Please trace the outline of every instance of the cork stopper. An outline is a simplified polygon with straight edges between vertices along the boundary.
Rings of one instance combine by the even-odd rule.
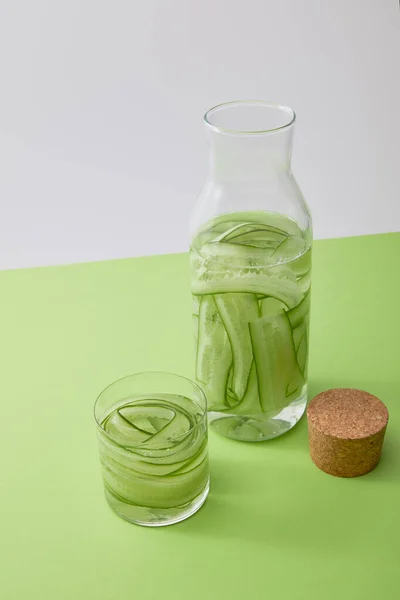
[[[366,392],[355,389],[339,388],[323,392],[316,396],[308,406],[307,413],[310,451],[311,457],[316,466],[325,472],[335,476],[344,477],[355,477],[368,473],[378,464],[388,420],[388,411],[385,405],[376,397]]]

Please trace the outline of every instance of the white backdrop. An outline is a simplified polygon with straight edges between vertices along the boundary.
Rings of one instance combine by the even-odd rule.
[[[207,152],[201,117],[207,108],[226,100],[252,98],[273,100],[293,107],[298,116],[292,167],[312,211],[316,238],[400,230],[400,13],[398,0],[145,0],[1,0],[0,5],[0,268],[53,264],[186,250],[189,215],[207,169]]]

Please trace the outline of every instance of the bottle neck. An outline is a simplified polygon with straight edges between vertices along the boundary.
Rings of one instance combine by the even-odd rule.
[[[293,137],[293,127],[279,131],[256,134],[232,134],[208,129],[208,138],[210,149],[210,177],[226,183],[264,183],[280,177],[290,169],[291,153]]]

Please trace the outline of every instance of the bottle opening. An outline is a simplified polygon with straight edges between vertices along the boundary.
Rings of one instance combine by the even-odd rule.
[[[219,132],[230,134],[241,134],[245,135],[274,133],[290,126],[294,124],[296,116],[294,112],[291,108],[266,101],[234,101],[215,106],[206,113],[204,118],[207,125]]]

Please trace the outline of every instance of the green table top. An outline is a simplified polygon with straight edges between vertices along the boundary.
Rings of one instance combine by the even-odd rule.
[[[399,278],[400,234],[389,234],[315,242],[311,320],[310,397],[329,387],[358,387],[372,392],[388,405],[390,417],[381,463],[374,472],[357,479],[338,479],[320,472],[309,459],[305,418],[290,433],[273,441],[256,444],[238,443],[210,433],[211,489],[209,499],[197,515],[175,526],[153,529],[131,525],[115,516],[104,501],[92,408],[96,395],[110,382],[126,374],[144,370],[168,370],[192,377],[193,352],[187,254],[5,272],[0,274],[2,388],[0,530],[0,595],[4,600],[23,599],[81,600],[214,599],[264,598],[283,599],[398,599],[400,558],[400,459]]]

